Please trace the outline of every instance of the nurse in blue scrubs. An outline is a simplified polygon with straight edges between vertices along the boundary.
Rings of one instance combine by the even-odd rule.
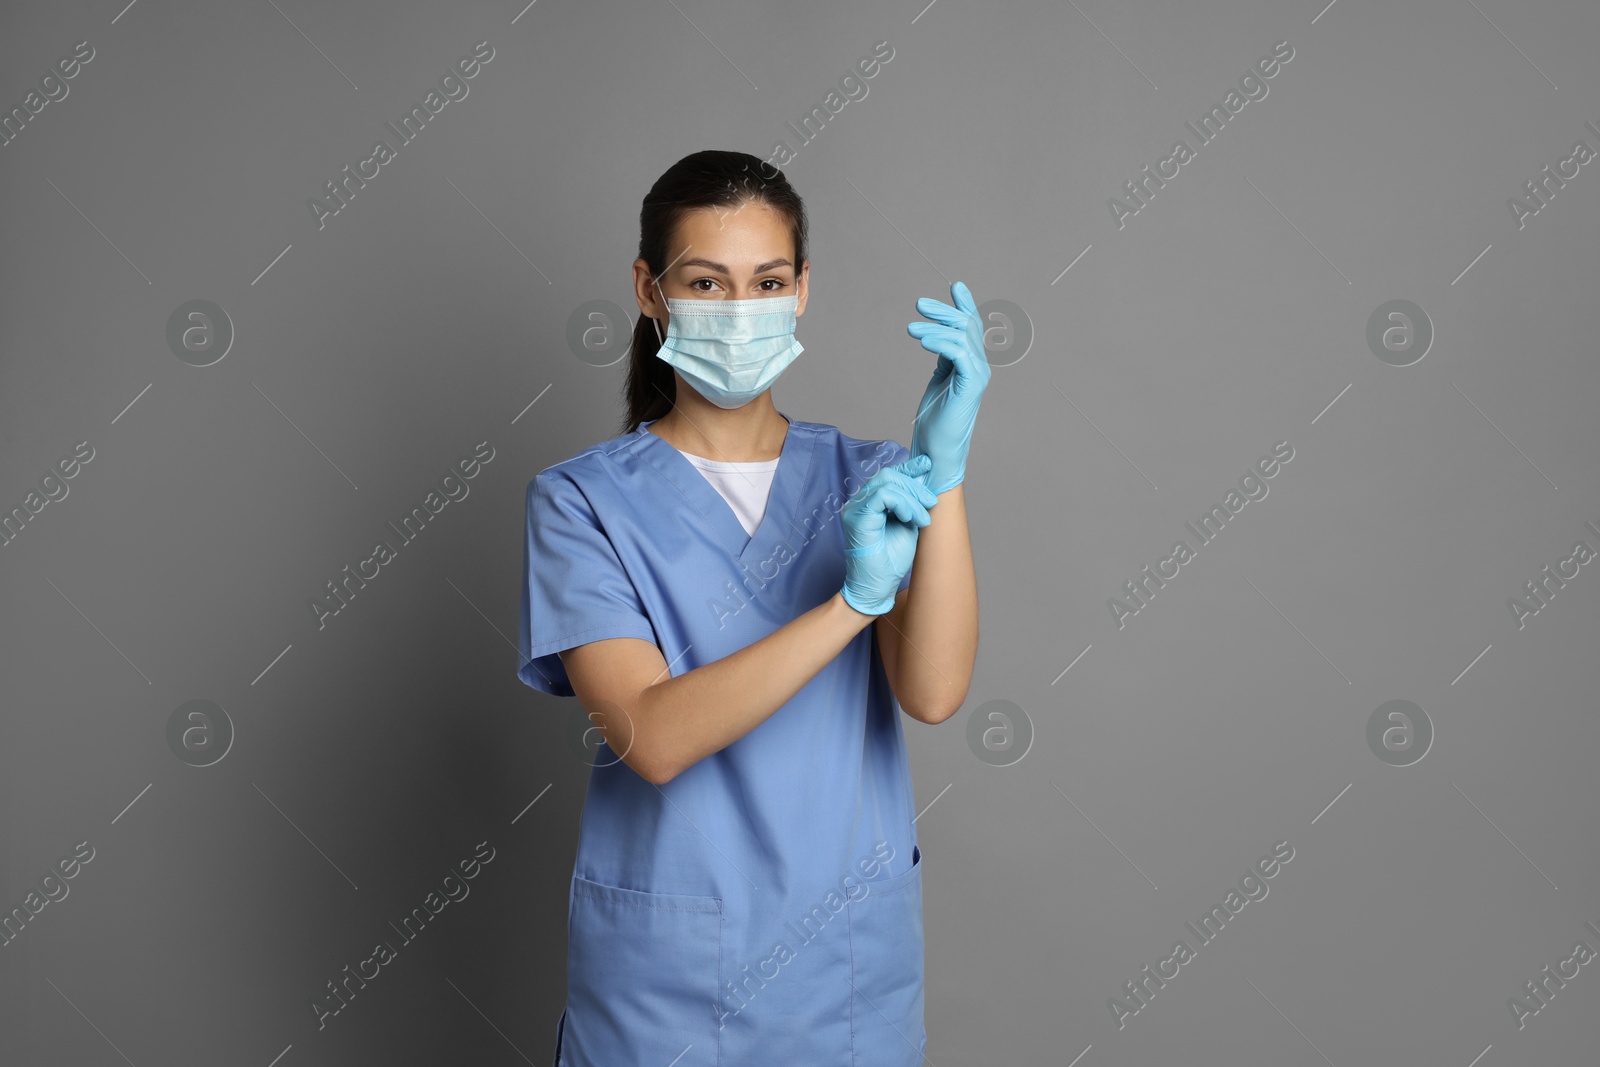
[[[925,298],[907,332],[940,358],[913,420],[911,444],[849,437],[830,424],[799,420],[774,408],[770,385],[803,350],[792,331],[808,300],[807,222],[802,202],[783,175],[746,153],[699,151],[664,172],[644,200],[634,280],[638,306],[623,432],[540,470],[528,485],[519,678],[542,693],[576,697],[604,739],[590,776],[569,896],[567,998],[555,1032],[558,1067],[738,1067],[761,1064],[911,1066],[924,1059],[923,869],[901,714],[935,725],[956,714],[969,688],[977,648],[977,589],[961,483],[978,403],[989,376],[978,313],[964,284],[952,285],[953,306]],[[859,349],[823,355],[831,374],[849,381],[855,360],[891,357]]]

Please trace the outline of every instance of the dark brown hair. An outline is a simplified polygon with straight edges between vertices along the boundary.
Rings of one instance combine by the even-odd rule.
[[[645,261],[653,278],[665,272],[670,242],[683,215],[705,207],[734,207],[747,200],[763,203],[782,215],[789,224],[794,246],[794,268],[797,275],[807,258],[807,220],[802,199],[781,172],[755,156],[740,152],[703,150],[684,157],[663,173],[645,196],[640,213],[639,257]],[[627,411],[621,433],[632,433],[641,422],[665,416],[675,403],[676,381],[672,367],[656,356],[661,344],[656,332],[656,320],[642,313],[634,324],[628,373],[624,389]]]

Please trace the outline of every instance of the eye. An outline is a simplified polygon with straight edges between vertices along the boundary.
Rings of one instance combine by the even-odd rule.
[[[773,292],[785,287],[787,287],[787,283],[778,278],[769,278],[760,283],[764,287],[768,282],[774,283],[774,288],[770,289],[765,289],[766,292]]]
[[[716,284],[714,280],[708,277],[702,277],[690,282],[690,288],[700,292],[707,292],[712,290],[699,288],[699,283],[703,281],[710,283],[714,288]]]

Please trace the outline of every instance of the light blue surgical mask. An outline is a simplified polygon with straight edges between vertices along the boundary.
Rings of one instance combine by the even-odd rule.
[[[766,390],[804,349],[794,336],[798,295],[740,300],[664,298],[670,315],[666,336],[662,339],[659,319],[655,327],[662,344],[657,355],[680,373],[706,399],[725,410],[739,408]]]

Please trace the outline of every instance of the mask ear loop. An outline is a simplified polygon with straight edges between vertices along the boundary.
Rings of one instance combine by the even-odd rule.
[[[658,336],[658,343],[664,347],[665,340],[661,332],[660,319],[652,317],[653,323]],[[663,305],[665,306],[666,300],[664,293],[660,288],[658,279],[653,278],[652,280],[661,296]]]

